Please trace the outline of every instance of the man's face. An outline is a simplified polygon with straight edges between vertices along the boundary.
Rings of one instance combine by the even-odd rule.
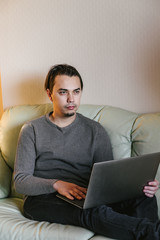
[[[80,104],[81,94],[81,86],[79,77],[75,76],[70,77],[66,75],[59,75],[55,77],[55,82],[52,93],[51,94],[51,98],[53,102],[54,114],[58,114],[59,117],[68,117],[73,116],[76,112]]]

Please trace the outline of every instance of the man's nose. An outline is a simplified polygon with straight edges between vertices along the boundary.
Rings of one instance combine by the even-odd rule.
[[[68,102],[73,102],[74,101],[74,97],[72,93],[68,93],[68,100],[67,98]]]

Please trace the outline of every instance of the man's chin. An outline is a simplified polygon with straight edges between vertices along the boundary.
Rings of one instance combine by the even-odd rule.
[[[71,117],[75,115],[75,112],[70,112],[72,113],[65,113],[64,116],[67,117]]]

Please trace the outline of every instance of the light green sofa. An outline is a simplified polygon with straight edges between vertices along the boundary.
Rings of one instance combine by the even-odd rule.
[[[40,104],[38,105],[23,105],[10,108],[5,111],[0,122],[0,240],[89,240],[105,240],[110,239],[105,237],[96,235],[89,230],[78,227],[45,222],[39,222],[26,219],[23,215],[22,205],[23,205],[22,195],[16,194],[13,182],[13,172],[16,148],[19,132],[23,124],[27,121],[41,116],[51,111],[52,109],[52,104]],[[114,157],[115,159],[122,158],[160,151],[160,113],[138,115],[138,114],[114,107],[107,106],[85,105],[81,105],[78,111],[82,114],[101,123],[107,131],[110,137],[113,149]],[[158,204],[160,204],[160,192],[157,193]],[[159,171],[156,178],[160,181],[159,176]]]

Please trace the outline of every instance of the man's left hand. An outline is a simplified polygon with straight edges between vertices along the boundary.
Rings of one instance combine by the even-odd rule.
[[[159,182],[156,180],[153,181],[148,183],[148,185],[144,187],[143,191],[147,197],[148,197],[152,198],[155,194],[157,191],[159,187]]]

